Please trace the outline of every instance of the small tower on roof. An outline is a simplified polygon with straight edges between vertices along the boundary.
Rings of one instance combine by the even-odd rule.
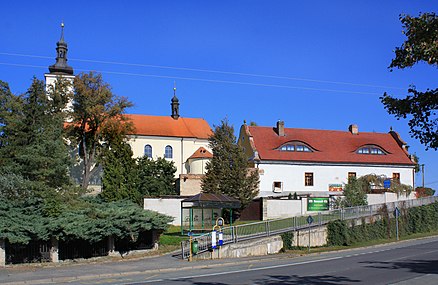
[[[73,68],[67,64],[67,50],[68,52],[67,44],[64,40],[64,23],[61,23],[61,35],[60,39],[57,43],[57,47],[56,49],[57,53],[56,62],[54,65],[49,66],[49,70],[51,74],[64,75],[73,75]]]
[[[61,23],[61,35],[60,39],[57,43],[57,47],[56,49],[57,53],[56,60],[55,64],[49,66],[49,73],[44,74],[46,86],[46,90],[49,90],[49,86],[55,87],[58,79],[59,78],[67,79],[71,84],[69,91],[73,92],[73,82],[75,77],[73,73],[73,68],[67,64],[67,50],[68,52],[67,44],[64,40],[64,23]],[[71,111],[73,104],[71,99],[67,104],[66,109]]]
[[[57,78],[60,77],[70,80],[73,84],[74,77],[73,73],[73,68],[67,64],[67,50],[68,52],[67,44],[64,40],[64,23],[61,23],[61,35],[60,39],[57,43],[57,47],[56,49],[57,53],[56,60],[55,64],[49,66],[49,73],[45,73],[46,89],[47,89],[49,85],[55,86]]]
[[[174,89],[173,87],[174,93],[174,95],[172,99],[171,100],[171,109],[172,113],[171,117],[176,120],[180,117],[179,112],[179,101],[177,97],[176,96],[176,84],[174,84]]]

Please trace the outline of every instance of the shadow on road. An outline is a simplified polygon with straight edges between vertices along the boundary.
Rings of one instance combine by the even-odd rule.
[[[254,284],[267,285],[277,285],[283,284],[290,285],[301,284],[299,285],[306,284],[334,284],[332,285],[339,284],[351,284],[357,282],[361,282],[360,280],[356,280],[345,277],[339,276],[322,275],[320,276],[307,276],[289,275],[291,276],[283,275],[270,275],[269,277],[262,279],[254,281]]]
[[[412,272],[426,274],[438,274],[438,260],[408,260],[410,261],[396,262],[389,262],[367,261],[361,263],[369,264],[367,267],[379,269],[408,269]]]

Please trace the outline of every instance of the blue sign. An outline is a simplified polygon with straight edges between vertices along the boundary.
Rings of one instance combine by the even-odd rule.
[[[384,182],[384,187],[385,189],[389,189],[391,185],[391,180],[389,179],[385,179]]]
[[[309,225],[313,223],[314,219],[313,220],[312,216],[309,215],[307,218],[307,221]]]

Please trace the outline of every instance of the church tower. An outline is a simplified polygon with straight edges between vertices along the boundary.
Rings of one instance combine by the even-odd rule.
[[[180,117],[179,112],[179,101],[177,97],[176,96],[176,84],[174,87],[174,95],[172,99],[171,100],[171,107],[172,113],[171,117],[176,120]]]
[[[64,23],[61,23],[61,35],[60,39],[57,43],[57,47],[56,49],[57,53],[56,60],[55,64],[49,66],[49,73],[45,73],[46,89],[50,85],[54,85],[58,77],[62,77],[71,80],[72,83],[74,78],[73,72],[73,68],[67,64],[67,50],[68,52],[67,44],[64,40]]]

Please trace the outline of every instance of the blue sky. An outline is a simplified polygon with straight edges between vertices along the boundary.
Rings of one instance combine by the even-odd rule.
[[[398,132],[425,165],[425,185],[438,190],[438,153],[423,146],[410,137],[406,120],[397,120],[385,111],[379,99],[385,91],[399,97],[405,96],[408,85],[413,84],[420,90],[437,87],[437,69],[421,64],[410,69],[389,71],[387,67],[393,57],[393,50],[404,41],[399,15],[403,13],[416,15],[420,12],[436,11],[437,1],[279,1],[247,1],[9,1],[2,3],[0,22],[0,79],[9,83],[13,93],[22,93],[27,89],[34,75],[42,80],[48,66],[55,62],[56,44],[60,36],[60,22],[65,21],[65,39],[68,44],[69,63],[77,73],[92,70],[101,72],[115,94],[128,97],[135,105],[128,113],[159,115],[169,115],[174,81],[176,81],[181,115],[185,117],[203,117],[211,126],[220,124],[221,119],[227,117],[237,130],[244,121],[253,121],[262,126],[273,126],[278,119],[285,120],[285,127],[345,130],[353,123],[359,125],[359,131],[388,132],[391,127]],[[417,175],[417,184],[421,182],[421,175]]]

